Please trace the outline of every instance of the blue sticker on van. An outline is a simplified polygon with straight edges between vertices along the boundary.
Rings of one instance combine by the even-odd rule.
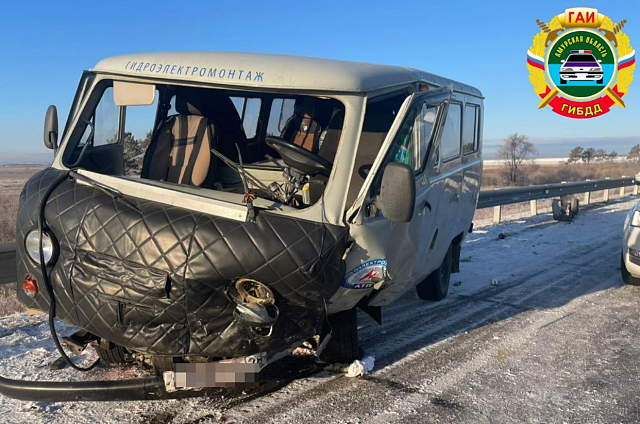
[[[346,274],[342,282],[342,287],[353,289],[366,289],[373,288],[375,284],[384,280],[386,275],[387,261],[386,259],[376,259],[363,263]]]

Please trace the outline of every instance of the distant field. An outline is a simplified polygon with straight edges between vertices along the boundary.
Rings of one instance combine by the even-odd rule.
[[[635,176],[640,170],[640,164],[629,161],[608,163],[576,163],[572,164],[542,163],[521,164],[521,177],[517,185],[521,186],[545,184],[591,180],[610,178],[618,178],[624,176]],[[506,167],[502,164],[493,162],[484,165],[482,183],[482,189],[498,188],[508,186],[504,173]]]
[[[11,241],[15,239],[16,216],[18,207],[18,201],[19,195],[27,179],[44,167],[42,166],[0,166],[0,242],[5,241]],[[0,285],[0,316],[4,316],[18,312],[24,311],[23,305],[18,302],[15,294],[16,284],[7,284],[5,285]]]
[[[41,166],[0,166],[0,242],[5,241],[10,241],[15,239],[15,220],[17,212],[19,195],[27,179],[44,167]]]

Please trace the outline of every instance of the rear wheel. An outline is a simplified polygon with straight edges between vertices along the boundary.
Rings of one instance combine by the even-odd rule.
[[[603,78],[602,78],[598,80],[597,83],[598,84],[602,84],[603,82]]]
[[[560,83],[562,84],[566,84],[566,80],[565,80],[561,78],[560,79]]]
[[[628,271],[624,260],[624,254],[622,254],[621,257],[621,271],[623,282],[627,285],[640,286],[640,278],[633,277]]]
[[[359,358],[360,356],[357,331],[357,314],[356,307],[352,309],[336,313],[328,316],[328,323],[325,324],[325,330],[322,337],[324,337],[331,332],[331,338],[320,355],[320,359],[328,363],[350,363]]]
[[[452,258],[452,248],[450,246],[439,268],[435,270],[424,280],[416,286],[416,291],[420,299],[438,301],[444,299],[447,295],[450,282]]]
[[[132,356],[127,349],[121,346],[111,343],[110,344],[110,348],[107,349],[97,346],[95,348],[98,355],[101,360],[106,363],[109,364],[119,365],[132,363],[134,360]]]

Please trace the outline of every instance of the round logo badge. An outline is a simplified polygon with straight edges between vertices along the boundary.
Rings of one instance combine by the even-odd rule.
[[[527,65],[534,90],[541,99],[539,108],[549,106],[554,112],[566,117],[582,119],[595,117],[608,113],[613,106],[626,107],[623,99],[633,79],[633,72],[635,68],[635,53],[630,44],[628,36],[622,31],[626,21],[615,24],[607,17],[590,8],[572,8],[555,17],[548,24],[537,20],[540,31],[534,38],[533,43],[527,54]]]

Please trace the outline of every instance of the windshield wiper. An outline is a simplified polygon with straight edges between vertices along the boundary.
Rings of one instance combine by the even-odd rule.
[[[105,185],[86,176],[79,174],[76,169],[69,172],[69,176],[74,179],[84,182],[96,188],[109,196],[113,199],[128,207],[133,209],[139,213],[143,213],[140,209],[130,201],[124,197],[123,193],[116,189]]]

